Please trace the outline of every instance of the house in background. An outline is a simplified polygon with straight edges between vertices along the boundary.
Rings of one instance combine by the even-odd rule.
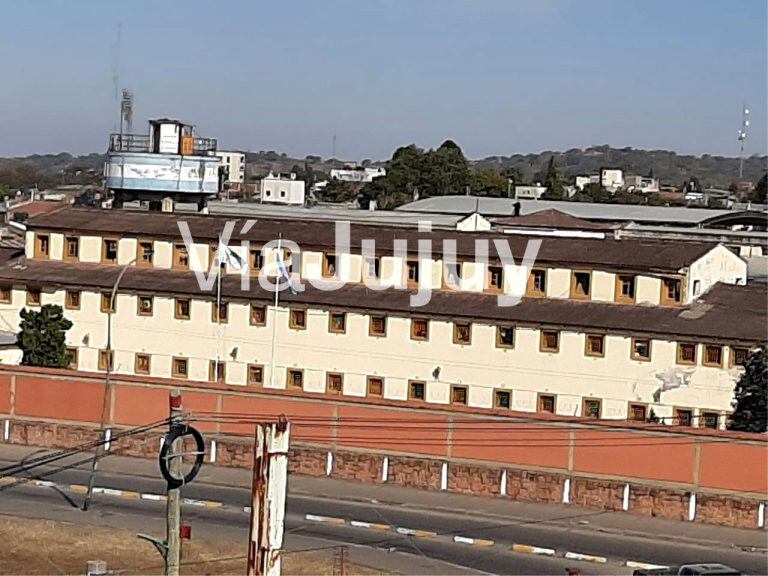
[[[296,175],[292,172],[288,177],[280,174],[275,175],[271,172],[265,177],[261,179],[261,194],[260,198],[262,203],[270,203],[296,205],[304,205],[305,201],[305,181],[296,179]]]

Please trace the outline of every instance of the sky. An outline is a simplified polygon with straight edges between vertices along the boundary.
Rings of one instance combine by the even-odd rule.
[[[114,79],[135,93],[134,132],[146,132],[146,119],[167,116],[195,124],[199,135],[218,138],[221,149],[274,150],[300,157],[310,154],[331,157],[336,134],[336,156],[347,159],[388,159],[396,147],[412,143],[429,149],[449,138],[455,140],[470,158],[602,145],[671,150],[687,154],[738,155],[737,135],[743,102],[752,109],[747,154],[767,153],[768,0],[347,0],[256,2],[249,0],[205,1],[0,0],[0,157],[67,151],[73,153],[103,152],[119,118]]]

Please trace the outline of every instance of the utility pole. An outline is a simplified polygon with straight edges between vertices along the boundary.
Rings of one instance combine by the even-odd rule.
[[[166,576],[178,576],[180,571],[180,557],[181,547],[180,532],[181,510],[181,495],[180,488],[169,488],[167,492],[167,515],[165,569]],[[181,424],[182,414],[182,400],[180,391],[174,388],[170,395],[170,416],[169,429]],[[170,458],[168,465],[170,474],[177,477],[182,475],[182,467],[181,456]],[[182,450],[183,438],[178,438],[170,448],[170,455],[180,454]]]
[[[282,416],[276,424],[257,424],[255,428],[251,517],[249,536],[247,576],[281,576],[281,551],[283,539],[287,481],[287,457],[289,445],[290,424]]]
[[[743,172],[744,154],[745,142],[748,136],[749,118],[750,111],[746,104],[742,108],[742,121],[740,130],[739,130],[737,138],[740,144],[739,167],[739,180],[743,179]]]

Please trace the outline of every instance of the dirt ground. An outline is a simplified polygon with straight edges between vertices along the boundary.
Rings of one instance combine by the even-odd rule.
[[[0,574],[84,574],[87,560],[106,560],[108,571],[123,575],[163,574],[163,566],[159,554],[150,543],[137,539],[134,532],[101,527],[0,515]],[[245,542],[228,542],[193,540],[183,542],[181,574],[245,574]],[[301,575],[334,575],[334,550],[285,554],[283,561],[283,573]],[[382,573],[364,566],[348,565],[346,574],[374,575]]]

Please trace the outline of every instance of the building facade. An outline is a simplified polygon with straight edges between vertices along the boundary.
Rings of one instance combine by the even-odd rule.
[[[220,159],[220,165],[226,172],[226,177],[225,182],[239,186],[245,181],[245,175],[246,159],[244,153],[237,151],[223,151],[219,150],[216,154]]]
[[[271,173],[262,179],[260,187],[261,193],[261,202],[266,203],[296,205],[304,205],[305,201],[305,181],[295,179],[295,174],[284,176],[279,174],[275,175]]]
[[[734,385],[750,349],[764,344],[766,312],[764,289],[745,285],[746,263],[724,247],[713,244],[544,238],[535,265],[525,270],[492,256],[486,265],[474,261],[474,241],[498,234],[439,231],[428,235],[435,244],[449,236],[457,240],[457,267],[447,269],[439,246],[430,257],[420,257],[415,246],[424,235],[413,230],[389,230],[381,226],[352,226],[349,252],[335,253],[333,230],[323,223],[260,220],[249,232],[232,237],[230,245],[250,265],[245,273],[225,269],[221,284],[221,308],[216,306],[215,282],[202,290],[194,272],[212,272],[218,238],[227,218],[190,215],[186,220],[195,241],[184,244],[172,215],[67,209],[33,219],[29,226],[23,270],[13,260],[0,267],[0,317],[6,326],[17,325],[20,308],[59,303],[74,325],[67,335],[73,366],[86,371],[113,370],[120,373],[270,388],[298,388],[315,394],[386,398],[410,404],[460,404],[472,407],[616,419],[659,419],[721,428],[730,409]],[[295,281],[306,283],[305,291],[281,293],[275,308],[274,292],[261,286],[255,274],[275,264],[277,248],[263,246],[279,234],[302,247],[288,258]],[[418,287],[434,290],[430,302],[413,308],[408,298]],[[498,306],[498,294],[525,292],[518,306]],[[517,262],[521,259],[526,239],[506,237]],[[392,251],[393,236],[406,240],[409,250],[404,258]],[[376,241],[375,256],[367,258],[360,253],[363,238]],[[109,293],[122,266],[125,270],[112,308]],[[112,352],[106,350],[107,315],[112,314]],[[323,282],[345,281],[338,290],[320,289]]]

